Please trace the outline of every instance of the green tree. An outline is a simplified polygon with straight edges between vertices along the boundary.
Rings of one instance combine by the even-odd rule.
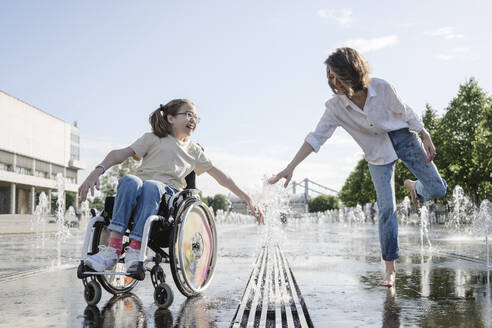
[[[362,205],[376,200],[376,194],[373,185],[368,167],[367,160],[361,159],[358,163],[354,171],[350,173],[341,190],[338,195],[341,201],[347,206],[354,206],[358,204]]]
[[[51,212],[55,214],[58,207],[57,203],[58,197],[58,193],[52,192],[51,197],[51,202],[50,207],[51,205]]]
[[[324,212],[328,210],[337,209],[339,208],[338,204],[338,200],[337,197],[328,195],[320,195],[308,201],[308,206],[309,212]]]
[[[466,83],[460,85],[457,96],[453,98],[440,122],[437,132],[439,141],[438,155],[435,162],[442,171],[450,190],[457,185],[462,186],[466,194],[470,195],[473,201],[477,203],[482,199],[490,186],[491,176],[491,170],[490,165],[486,166],[490,161],[490,123],[488,119],[492,101],[485,91],[479,87],[477,81],[471,77]]]
[[[99,212],[103,210],[104,206],[104,201],[102,198],[98,197],[94,197],[93,200],[89,200],[89,208],[93,208],[97,210],[97,212]]]
[[[426,110],[425,110],[423,115],[422,116],[422,121],[427,131],[431,134],[434,144],[436,143],[435,137],[434,135],[438,129],[439,128],[440,120],[438,116],[437,111],[432,108],[429,104],[426,104]]]
[[[199,195],[202,202],[208,206],[209,206],[209,203],[213,198],[207,196],[203,196],[201,192],[199,192]]]
[[[65,210],[67,210],[71,206],[75,207],[75,197],[76,193],[72,192],[66,192],[66,190],[64,194],[65,196]],[[57,203],[58,199],[58,192],[53,192],[51,198],[51,208],[53,213],[57,211],[58,205]]]
[[[484,180],[478,184],[478,196],[479,202],[486,198],[491,199],[492,195],[492,120],[492,114],[491,97],[488,98],[488,103],[485,108],[483,118],[479,125],[478,125],[476,138],[473,143],[473,148],[472,159],[473,165],[476,171],[481,172]]]
[[[72,192],[65,192],[66,196],[65,201],[66,202],[65,205],[66,210],[71,206],[73,206],[75,209],[75,199],[76,193]]]
[[[101,190],[102,194],[106,197],[116,194],[116,191],[119,179],[128,174],[135,174],[139,165],[139,161],[134,160],[131,156],[122,163],[114,166],[109,169],[100,179],[101,186]]]
[[[227,211],[227,204],[228,204],[226,196],[220,194],[216,194],[213,198],[209,197],[207,197],[207,204],[208,206],[213,208],[214,212],[215,215],[219,209],[224,210],[222,211]]]

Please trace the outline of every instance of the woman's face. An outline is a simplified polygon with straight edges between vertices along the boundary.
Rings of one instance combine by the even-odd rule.
[[[336,90],[336,94],[341,95],[345,94],[343,85],[339,80],[337,77],[337,75],[329,68],[331,67],[327,67],[327,76],[329,84]]]
[[[190,136],[195,130],[200,120],[197,114],[195,107],[191,105],[187,104],[183,104],[175,115],[168,115],[168,120],[172,127],[175,138],[185,138]]]

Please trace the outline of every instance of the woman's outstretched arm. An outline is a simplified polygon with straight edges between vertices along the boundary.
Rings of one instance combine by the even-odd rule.
[[[292,177],[294,169],[308,156],[315,150],[312,147],[309,143],[305,141],[296,154],[292,161],[288,164],[286,168],[273,177],[268,180],[269,184],[274,184],[280,180],[281,178],[285,178],[286,180],[284,184],[285,189],[287,187]]]
[[[98,167],[94,169],[80,186],[78,190],[78,194],[81,200],[81,201],[85,201],[89,190],[90,189],[92,197],[94,194],[94,189],[95,187],[98,191],[100,187],[99,176],[103,174],[105,170],[107,170],[114,165],[119,164],[126,160],[128,157],[136,155],[133,149],[129,147],[125,147],[127,148],[113,150],[109,152],[101,163],[104,168]]]

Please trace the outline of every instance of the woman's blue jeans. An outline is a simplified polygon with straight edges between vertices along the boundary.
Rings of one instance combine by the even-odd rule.
[[[411,132],[407,128],[388,132],[389,136],[398,157],[403,163],[415,176],[418,179],[415,185],[416,196],[421,201],[425,201],[443,197],[446,192],[447,185],[445,180],[441,178],[433,162],[427,163],[427,155],[417,135]],[[398,227],[394,186],[394,165],[396,161],[383,165],[377,165],[369,164],[369,168],[371,176],[377,195],[377,201],[379,212],[379,237],[383,260],[387,261],[391,261],[399,258],[398,239]]]
[[[143,181],[138,177],[131,175],[126,175],[119,180],[117,190],[113,211],[113,216],[108,229],[114,231],[124,234],[128,226],[131,215],[134,213],[134,225],[129,237],[134,240],[141,241],[144,227],[148,216],[157,215],[162,196],[165,193],[172,195],[178,191],[166,185],[160,181],[150,180]]]

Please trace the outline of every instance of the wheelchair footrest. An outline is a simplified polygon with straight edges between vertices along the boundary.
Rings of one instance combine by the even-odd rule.
[[[137,280],[143,281],[145,278],[145,272],[146,270],[144,266],[144,262],[139,262],[134,272],[132,269],[132,272],[127,274],[129,276]]]
[[[84,260],[83,262],[82,260],[77,269],[77,278],[79,279],[83,279],[91,275],[91,273],[85,271],[88,269],[84,264]]]
[[[132,275],[126,272],[114,272],[110,271],[106,272],[106,271],[101,272],[91,271],[86,271],[88,272],[83,272],[83,274],[88,276],[93,275],[123,275],[130,276]]]

